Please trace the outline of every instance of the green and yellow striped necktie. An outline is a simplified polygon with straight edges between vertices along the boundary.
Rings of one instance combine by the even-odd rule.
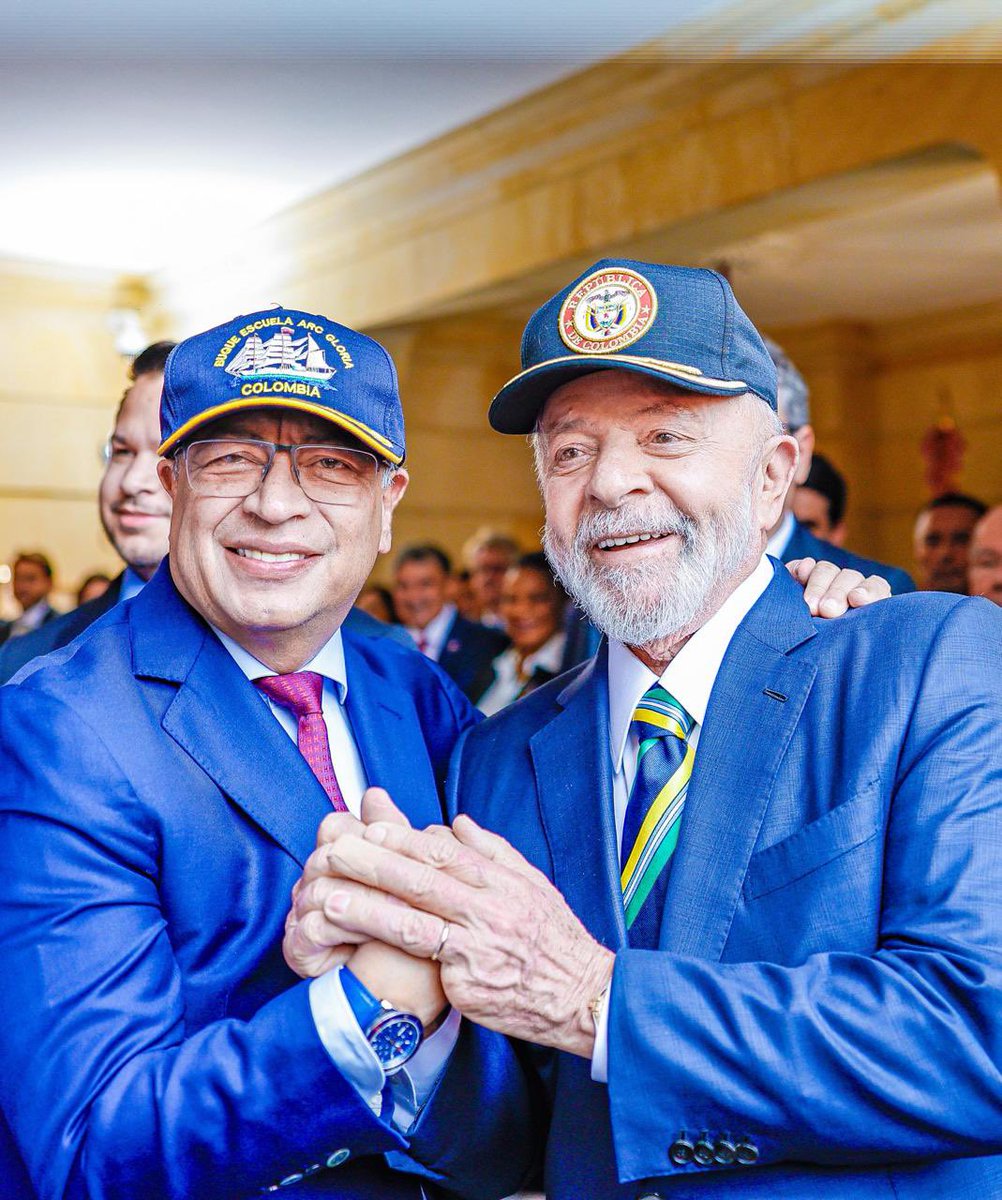
[[[631,728],[639,740],[637,768],[625,815],[621,856],[621,880],[627,927],[631,946],[657,948],[670,864],[677,842],[684,803],[695,753],[687,740],[694,724],[690,715],[659,683],[647,691],[634,712]]]

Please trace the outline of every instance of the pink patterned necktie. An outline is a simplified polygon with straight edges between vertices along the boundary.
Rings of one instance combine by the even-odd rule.
[[[316,672],[302,671],[256,679],[253,684],[273,701],[291,711],[298,719],[298,748],[330,799],[335,811],[348,811],[336,777],[332,761],[327,727],[322,714],[323,676]]]

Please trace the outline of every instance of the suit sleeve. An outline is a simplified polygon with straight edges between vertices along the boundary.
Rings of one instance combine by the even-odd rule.
[[[311,1019],[306,982],[291,987],[244,1021],[223,1019],[194,1030],[186,1029],[184,985],[158,895],[158,838],[115,756],[80,713],[30,687],[12,686],[0,691],[0,948],[0,1101],[41,1199],[98,1197],[104,1200],[219,1199],[249,1194],[322,1163],[335,1149],[349,1149],[353,1158],[401,1148],[403,1139],[379,1122],[328,1058]]]
[[[993,1154],[1002,1150],[1002,712],[999,683],[1000,615],[979,602],[962,602],[945,620],[925,661],[884,824],[883,879],[860,879],[879,907],[879,933],[873,953],[816,953],[795,967],[758,962],[723,963],[630,949],[617,955],[610,1002],[610,1102],[617,1161],[622,1180],[678,1173],[667,1151],[682,1129],[694,1140],[703,1129],[749,1136],[758,1148],[760,1164],[787,1160],[824,1164],[864,1164]]]

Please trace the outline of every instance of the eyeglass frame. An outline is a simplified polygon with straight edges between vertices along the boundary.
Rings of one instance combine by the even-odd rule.
[[[176,473],[183,458],[185,466],[185,475],[194,493],[207,498],[228,499],[245,499],[259,491],[271,470],[278,452],[283,450],[289,454],[292,477],[305,496],[315,504],[338,504],[337,500],[319,500],[306,491],[301,479],[297,459],[297,451],[304,449],[325,449],[335,451],[342,451],[372,459],[377,470],[382,466],[381,488],[385,489],[398,472],[399,468],[393,464],[381,461],[375,453],[366,449],[332,443],[311,443],[291,444],[277,443],[261,439],[233,437],[218,437],[188,441],[179,446],[171,457]],[[201,491],[192,478],[187,453],[195,445],[222,443],[265,447],[269,449],[268,461],[263,464],[259,481],[252,490],[241,494],[214,495],[210,492]]]

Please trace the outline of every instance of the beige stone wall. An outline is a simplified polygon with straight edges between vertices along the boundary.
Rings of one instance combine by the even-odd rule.
[[[944,411],[953,416],[968,444],[958,486],[992,504],[1002,503],[1002,305],[992,304],[874,325],[840,324],[772,331],[796,361],[812,388],[812,415],[819,448],[830,455],[850,482],[849,547],[910,569],[912,565],[911,534],[915,512],[928,497],[920,445],[923,435]]]
[[[125,363],[115,351],[108,313],[127,299],[121,283],[110,277],[37,267],[0,261],[0,412],[4,436],[0,440],[0,563],[8,564],[19,549],[41,549],[51,554],[64,604],[83,576],[95,569],[118,570],[117,558],[105,541],[97,516],[96,492],[101,470],[100,451],[127,379]],[[12,615],[9,587],[0,587],[0,611]]]
[[[387,346],[397,363],[406,416],[410,488],[395,516],[395,549],[416,540],[432,540],[443,546],[458,563],[463,543],[480,526],[489,525],[514,535],[527,550],[537,548],[542,515],[532,469],[531,453],[524,437],[501,437],[489,428],[486,415],[490,397],[518,368],[519,321],[486,316],[467,318],[446,318],[371,331]],[[389,576],[389,561],[380,562],[373,577],[384,580]]]
[[[1002,163],[1002,19],[920,52],[894,40],[924,6],[876,6],[847,29],[837,23],[783,45],[784,0],[756,0],[727,12],[727,37],[681,39],[589,69],[299,205],[200,264],[178,264],[151,280],[144,315],[152,336],[179,336],[274,301],[325,313],[382,336],[400,363],[414,483],[399,513],[397,545],[417,537],[438,539],[453,553],[479,524],[502,524],[530,543],[541,519],[527,449],[520,439],[503,439],[488,431],[484,408],[493,390],[515,370],[520,318],[574,273],[602,254],[624,252],[691,262],[712,262],[716,247],[740,235],[741,215],[757,212],[772,230],[803,219],[797,191],[944,146],[963,143],[999,174]],[[33,276],[0,267],[0,345],[12,370],[0,379],[0,398],[10,431],[0,456],[0,559],[25,541],[50,546],[67,581],[108,559],[91,508],[98,470],[96,453],[124,379],[104,317],[118,299],[115,281]],[[997,499],[999,487],[990,446],[998,430],[992,413],[998,364],[992,315],[958,314],[937,355],[919,365],[907,339],[919,328],[926,350],[943,318],[889,327],[842,325],[780,333],[811,376],[821,441],[846,468],[854,487],[854,524],[860,545],[893,560],[908,562],[906,529],[922,491],[915,439],[934,414],[943,377],[948,375],[962,426],[983,431],[969,453],[967,486]],[[765,29],[772,30],[770,58],[754,48]],[[713,61],[701,61],[701,44],[723,47]],[[852,60],[876,52],[895,61]]]

